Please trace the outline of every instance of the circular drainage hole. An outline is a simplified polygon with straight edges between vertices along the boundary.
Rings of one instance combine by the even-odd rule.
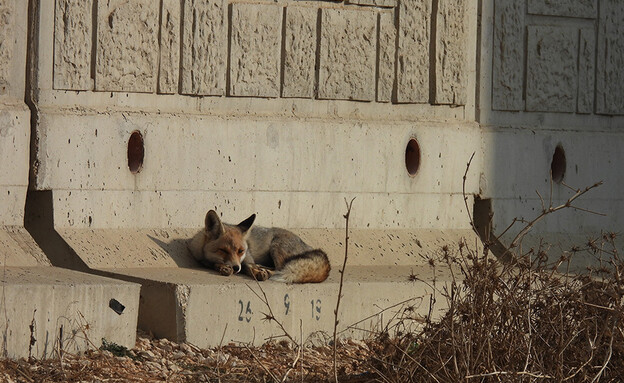
[[[406,168],[410,176],[415,176],[419,169],[421,157],[421,153],[420,148],[418,142],[415,138],[411,138],[408,143],[406,147],[405,154],[405,162]]]
[[[128,166],[131,173],[136,174],[140,172],[142,168],[144,159],[144,140],[142,134],[138,131],[134,131],[131,135],[128,141],[127,153],[128,159]]]
[[[560,143],[555,149],[552,159],[551,164],[551,177],[554,182],[559,183],[563,181],[565,175],[566,167],[566,160],[565,151]]]

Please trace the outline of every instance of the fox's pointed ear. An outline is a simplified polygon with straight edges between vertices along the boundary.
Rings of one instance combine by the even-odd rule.
[[[205,229],[207,233],[211,234],[213,238],[217,238],[221,236],[225,231],[222,222],[217,214],[213,209],[207,212],[205,219]]]
[[[241,231],[241,232],[245,233],[250,229],[253,224],[257,215],[253,214],[252,215],[237,225],[237,226]]]

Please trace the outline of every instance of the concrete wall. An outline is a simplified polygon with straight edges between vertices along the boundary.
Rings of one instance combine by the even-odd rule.
[[[605,184],[580,199],[576,205],[606,214],[601,216],[570,210],[551,216],[536,227],[534,233],[552,240],[568,236],[567,241],[580,241],[603,230],[621,231],[624,206],[620,191],[624,182],[621,169],[624,140],[624,90],[621,85],[624,78],[624,35],[623,31],[624,3],[610,0],[561,0],[555,1],[533,0],[497,0],[483,2],[482,17],[479,99],[478,119],[482,128],[485,152],[480,189],[483,197],[492,199],[495,231],[501,232],[515,217],[531,219],[541,212],[541,203],[537,190],[548,204],[551,197],[554,205],[565,201],[574,193],[564,185],[582,189],[602,180]],[[552,182],[552,195],[550,170],[557,145],[565,152],[565,171],[562,183]]]
[[[23,225],[25,197],[28,183],[28,168],[30,129],[30,113],[24,101],[25,80],[26,44],[26,30],[20,22],[27,19],[27,6],[26,2],[10,1],[3,1],[0,5],[0,148],[0,225]]]
[[[476,4],[456,0],[424,1],[286,2],[174,1],[61,1],[39,2],[35,94],[38,111],[32,185],[37,190],[53,190],[55,227],[85,228],[200,227],[206,210],[215,207],[233,221],[258,211],[260,224],[293,227],[341,228],[343,198],[357,196],[361,208],[354,211],[353,227],[368,228],[469,227],[462,218],[461,176],[470,154],[482,148],[478,127],[474,122],[476,50]],[[129,171],[127,152],[129,136],[137,130],[144,138],[144,160],[139,174]],[[419,139],[422,163],[416,177],[410,177],[405,166],[406,145],[411,137]],[[477,180],[469,180],[468,191],[477,191]]]

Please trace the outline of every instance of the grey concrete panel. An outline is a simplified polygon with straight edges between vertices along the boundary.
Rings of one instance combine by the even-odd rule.
[[[260,282],[260,286],[245,276],[222,277],[209,270],[193,269],[122,269],[110,270],[131,280],[139,281],[143,284],[141,314],[139,321],[143,329],[177,341],[186,341],[203,348],[218,346],[223,336],[223,342],[235,341],[259,345],[265,342],[267,338],[283,335],[278,326],[263,319],[268,308],[258,297],[264,293],[275,316],[289,333],[298,335],[301,330],[304,340],[317,331],[327,332],[333,330],[339,274],[334,268],[327,281],[319,284],[291,285],[270,281]],[[346,268],[339,317],[340,324],[338,328],[340,338],[369,338],[371,330],[392,326],[387,316],[381,312],[393,306],[399,311],[402,303],[413,308],[410,314],[419,317],[428,315],[434,275],[437,287],[451,281],[451,272],[445,268],[418,264],[410,266],[354,266]],[[448,308],[441,304],[433,307],[432,314],[437,318]],[[408,277],[412,272],[419,277],[418,281],[411,282]],[[157,312],[161,315],[142,315]],[[158,311],[164,306],[170,309]]]
[[[19,105],[0,105],[0,164],[4,164],[0,168],[0,185],[24,186],[28,186],[29,158],[29,149],[30,131],[29,127],[30,121],[30,113],[24,104]]]
[[[434,103],[439,104],[464,105],[466,101],[465,77],[466,73],[466,45],[465,18],[466,13],[465,0],[439,0],[436,25],[435,79],[435,98]]]
[[[430,43],[432,0],[406,0],[399,3],[399,13],[397,65],[397,103],[429,103],[430,53]]]
[[[578,62],[579,46],[579,32],[577,28],[568,27],[528,26],[528,43],[526,109],[530,111],[575,112],[577,104]]]
[[[392,101],[393,93],[395,82],[396,44],[396,27],[394,21],[394,11],[384,11],[379,13],[379,50],[378,69],[377,92],[377,102],[388,102]]]
[[[531,14],[546,15],[572,17],[585,18],[594,18],[597,16],[598,0],[528,0],[528,12]]]
[[[230,84],[229,95],[236,96],[278,97],[280,89],[281,30],[282,24],[283,6],[277,5],[234,3],[231,7],[230,74]]]
[[[524,51],[525,11],[525,0],[495,0],[493,51],[492,88],[492,109],[499,110],[519,111],[524,109],[523,90],[523,80],[525,55]]]
[[[7,93],[10,86],[11,78],[11,63],[13,56],[14,45],[10,43],[13,39],[14,31],[13,32],[14,27],[13,22],[14,16],[13,1],[3,1],[0,5],[0,41],[2,41],[2,45],[0,51],[0,95],[3,95]]]
[[[180,68],[180,39],[181,17],[181,0],[163,0],[161,10],[160,41],[160,52],[158,93],[169,94],[177,93],[179,88]]]
[[[57,0],[55,12],[54,47],[54,88],[72,90],[90,90],[94,87],[91,74],[93,19],[93,0]]]
[[[4,315],[0,316],[0,324],[5,338],[1,348],[9,358],[47,358],[58,357],[59,347],[66,352],[77,353],[101,345],[102,339],[130,348],[134,347],[139,304],[139,285],[52,267],[6,267],[3,273],[3,292],[5,309],[9,314],[8,318]],[[124,306],[122,313],[116,312],[110,307],[112,299]],[[30,351],[29,340],[32,335],[35,341]],[[34,324],[34,333],[30,331],[29,324]]]
[[[368,10],[344,9],[337,9],[323,8],[321,18],[321,37],[318,97],[322,99],[340,99],[370,101],[374,100],[375,96],[376,32],[377,21],[375,12]]]
[[[10,266],[28,267],[33,266],[51,266],[50,262],[46,256],[37,245],[30,235],[23,226],[16,225],[23,225],[23,217],[21,222],[13,226],[0,225],[0,251],[3,256],[3,266]],[[21,195],[22,198],[19,215],[23,216],[24,203],[23,198],[25,195],[25,188],[20,194],[14,193],[16,195]],[[4,217],[4,212],[0,210],[0,217]],[[5,190],[0,186],[0,192]]]
[[[156,88],[158,57],[158,33],[159,3],[151,0],[138,0],[129,2],[124,0],[98,1],[97,20],[97,53],[95,82],[96,90],[101,91],[154,92]]]
[[[41,116],[40,133],[46,144],[38,153],[40,189],[150,191],[183,190],[249,191],[352,192],[360,190],[375,193],[457,193],[462,191],[461,181],[464,163],[473,151],[480,149],[480,139],[476,125],[452,123],[443,124],[404,122],[361,122],[358,126],[346,121],[273,120],[250,118],[222,118],[198,115],[180,116],[132,113],[86,116],[67,113],[46,113]],[[128,170],[127,141],[134,130],[140,130],[145,138],[145,160],[141,172],[135,175]],[[405,149],[410,137],[417,137],[422,147],[419,177],[409,177],[405,165]],[[360,145],[376,149],[362,152]],[[170,168],[181,169],[172,173]],[[233,142],[225,147],[223,142]]]
[[[624,2],[617,0],[601,0],[598,33],[598,43],[596,89],[596,112],[600,114],[615,115],[624,115],[624,88],[620,85],[624,84],[624,24],[621,20],[624,16]]]
[[[86,229],[63,227],[57,227],[56,230],[85,263],[91,269],[104,270],[115,268],[193,268],[202,267],[191,257],[186,243],[201,229],[206,212],[215,206],[197,207],[201,215],[193,224],[194,228],[122,229]],[[382,229],[357,228],[350,231],[350,265],[369,265],[402,266],[426,263],[423,259],[440,249],[440,241],[456,244],[463,238],[470,238],[474,235],[469,227],[462,229],[402,229],[398,228]],[[324,229],[290,229],[312,247],[325,249],[332,264],[339,264],[344,254],[344,228]],[[250,216],[251,211],[232,210],[223,205],[223,209],[217,206],[217,211],[223,214],[223,222],[235,224]],[[258,212],[256,225],[271,226],[270,217]]]
[[[595,33],[593,29],[580,29],[578,81],[578,90],[577,113],[591,114],[594,110],[595,80]]]
[[[183,6],[182,59],[182,93],[193,95],[223,95],[225,90],[227,41],[227,30],[224,20],[226,10],[224,0],[184,0]]]
[[[314,94],[315,70],[315,65],[317,45],[317,20],[319,12],[317,8],[308,8],[293,6],[288,6],[286,10],[284,58],[282,97],[293,97],[312,98]]]

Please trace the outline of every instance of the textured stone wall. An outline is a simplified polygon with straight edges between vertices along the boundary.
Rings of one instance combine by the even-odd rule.
[[[503,111],[556,112],[605,115],[624,115],[624,14],[624,2],[620,0],[495,0],[494,11],[492,109]]]
[[[235,97],[296,98],[457,105],[466,105],[467,48],[466,24],[466,0],[347,0],[343,2],[281,1],[274,3],[239,2],[226,0],[79,0],[55,0],[53,89]]]

